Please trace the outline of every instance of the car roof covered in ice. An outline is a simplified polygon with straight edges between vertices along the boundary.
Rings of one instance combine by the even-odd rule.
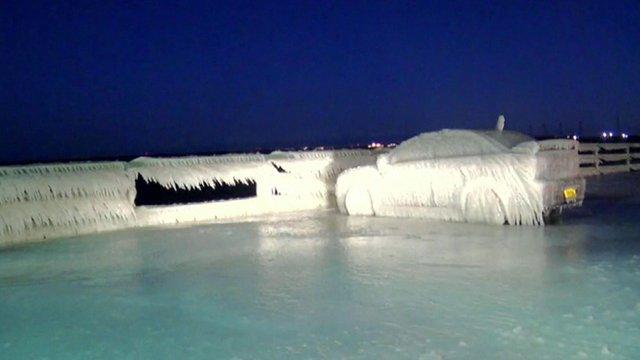
[[[510,131],[453,130],[446,129],[441,131],[424,133],[404,141],[386,155],[390,163],[428,159],[446,158],[451,157],[505,153],[509,152],[513,147],[524,142],[532,141],[532,138],[521,133]]]

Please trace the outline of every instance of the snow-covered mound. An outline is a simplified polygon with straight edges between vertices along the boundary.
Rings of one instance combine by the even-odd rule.
[[[580,205],[584,192],[584,180],[578,177],[578,165],[577,144],[572,140],[556,140],[549,142],[536,142],[526,135],[515,132],[501,131],[444,130],[419,135],[402,143],[389,153],[379,156],[375,167],[356,168],[345,172],[337,180],[336,195],[340,211],[357,215],[410,216],[456,221],[520,224],[544,224],[544,218],[567,207]],[[570,188],[575,191],[575,198],[562,198],[563,191]]]

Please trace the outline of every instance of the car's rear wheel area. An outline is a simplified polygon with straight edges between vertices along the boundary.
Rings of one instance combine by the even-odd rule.
[[[507,221],[504,206],[495,191],[489,188],[480,187],[467,194],[464,204],[464,213],[466,221],[471,222],[499,224],[507,224]]]

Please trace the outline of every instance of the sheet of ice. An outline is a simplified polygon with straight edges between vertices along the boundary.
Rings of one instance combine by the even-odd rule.
[[[430,222],[422,219],[350,217],[328,212],[256,218],[239,223],[222,223],[196,227],[129,230],[55,241],[0,251],[0,353],[3,358],[96,359],[129,358],[380,358],[548,358],[552,359],[593,358],[633,359],[640,357],[640,176],[635,174],[590,179],[590,192],[583,208],[566,216],[563,225],[544,227],[508,227]]]

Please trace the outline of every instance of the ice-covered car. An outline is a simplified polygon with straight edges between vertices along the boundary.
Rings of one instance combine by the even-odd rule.
[[[338,177],[336,187],[337,204],[340,211],[352,215],[368,215],[410,217],[421,217],[454,221],[477,222],[518,225],[523,224],[542,225],[558,218],[564,209],[581,205],[584,197],[585,180],[579,176],[578,143],[573,140],[551,140],[537,141],[521,133],[502,130],[500,125],[497,130],[487,131],[463,130],[444,130],[422,134],[405,141],[389,152],[378,156],[375,166],[365,166],[347,170]]]

